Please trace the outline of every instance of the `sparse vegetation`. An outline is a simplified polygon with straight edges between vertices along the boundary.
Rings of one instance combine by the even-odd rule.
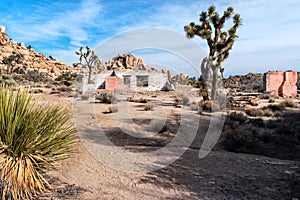
[[[147,103],[148,101],[146,98],[142,97],[137,97],[133,95],[129,97],[128,100],[129,102],[142,103]]]
[[[275,98],[271,97],[270,99],[269,97],[269,103],[275,103],[276,102]]]
[[[108,107],[108,112],[111,113],[117,113],[119,109],[120,108],[116,105],[112,105]]]
[[[180,95],[176,97],[175,99],[175,103],[176,107],[178,105],[183,105],[187,106],[189,103],[189,98],[183,95]]]
[[[155,104],[151,102],[147,103],[144,105],[144,110],[149,110],[150,111],[154,110]]]
[[[191,110],[194,111],[200,111],[200,107],[199,103],[192,102],[190,106]]]
[[[45,176],[46,171],[55,169],[60,160],[67,158],[75,141],[75,128],[71,122],[70,118],[65,110],[58,106],[42,105],[33,100],[26,92],[21,91],[13,92],[11,89],[3,88],[0,91],[1,112],[0,117],[0,164],[1,168],[0,175],[2,190],[2,199],[30,199],[34,196],[44,192],[51,187]]]
[[[282,101],[280,103],[281,106],[293,108],[297,108],[297,104],[295,103],[293,99],[289,98],[288,98],[286,99],[285,99]]]
[[[221,142],[225,149],[236,152],[241,152],[257,154],[286,159],[300,160],[300,148],[298,148],[300,144],[300,117],[299,113],[292,113],[287,110],[281,112],[282,114],[280,118],[265,120],[258,118],[248,118],[246,115],[234,112],[227,117],[224,129],[222,134],[223,138]],[[272,112],[269,108],[268,112]]]
[[[114,103],[116,100],[116,96],[112,93],[104,92],[102,92],[95,95],[96,100],[98,100],[103,103]]]
[[[75,73],[67,72],[65,72],[63,73],[55,79],[55,81],[59,81],[60,83],[61,84],[66,86],[70,86],[74,84],[76,79],[78,75]]]

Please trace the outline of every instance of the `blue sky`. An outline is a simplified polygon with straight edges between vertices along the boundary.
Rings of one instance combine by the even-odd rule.
[[[80,0],[67,1],[63,0],[12,0],[0,2],[0,24],[6,26],[9,37],[18,42],[23,42],[27,45],[32,45],[36,51],[51,55],[70,64],[78,60],[74,52],[82,45],[87,45],[93,48],[119,34],[141,28],[153,27],[173,31],[184,36],[183,26],[193,21],[198,22],[199,13],[213,4],[217,7],[217,11],[222,12],[229,6],[234,7],[235,11],[243,17],[243,26],[238,30],[239,38],[236,42],[227,61],[223,63],[225,70],[225,75],[244,74],[250,72],[265,72],[269,70],[286,70],[291,69],[300,71],[300,39],[298,35],[300,31],[300,1],[290,0],[277,0],[272,1],[262,0],[209,1],[205,0],[170,0],[166,1],[156,0],[126,0],[122,1]],[[179,59],[171,56],[161,51],[139,51],[133,52],[144,59],[146,63],[173,69],[177,72],[187,73],[192,75],[196,72]],[[207,51],[206,41],[196,38],[192,41]],[[118,50],[117,44],[114,49]]]

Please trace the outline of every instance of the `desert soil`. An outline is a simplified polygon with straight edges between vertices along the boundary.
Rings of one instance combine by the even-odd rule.
[[[43,199],[78,199],[82,200],[111,199],[183,199],[281,199],[300,199],[300,189],[299,162],[272,158],[256,155],[228,152],[221,149],[213,150],[204,158],[199,158],[199,149],[208,127],[207,121],[209,116],[202,115],[199,124],[197,135],[194,142],[181,157],[171,164],[156,171],[135,173],[125,172],[111,168],[95,157],[97,145],[101,145],[101,138],[96,138],[87,137],[97,133],[87,132],[86,139],[82,134],[75,148],[75,153],[68,159],[62,162],[62,166],[55,172],[50,173],[54,181],[54,192]],[[151,140],[129,136],[119,129],[115,119],[115,113],[107,113],[109,105],[105,104],[94,103],[92,99],[85,101],[79,99],[75,101],[90,106],[94,106],[94,113],[87,112],[84,107],[73,107],[73,98],[61,96],[44,94],[34,96],[41,101],[56,102],[63,105],[76,116],[79,112],[83,117],[80,122],[80,126],[87,129],[99,125],[108,139],[125,150],[135,153],[153,151],[162,147],[172,140],[178,128],[180,115],[189,108],[174,108],[171,104],[171,96],[156,96],[156,103],[165,106],[165,115],[168,119],[166,123],[168,126],[167,130],[158,136],[154,136]],[[129,103],[130,113],[135,123],[142,127],[149,125],[149,114],[154,111],[143,111],[143,104],[137,103]],[[199,117],[196,112],[186,111],[190,116]]]

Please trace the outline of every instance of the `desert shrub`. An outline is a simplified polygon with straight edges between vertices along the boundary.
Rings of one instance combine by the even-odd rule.
[[[12,86],[16,84],[16,81],[9,75],[3,74],[5,75],[0,76],[0,83],[1,85]]]
[[[149,132],[150,131],[156,133],[163,133],[169,130],[169,129],[166,123],[162,124],[162,122],[161,121],[157,122],[155,122],[150,124],[152,125],[147,128]]]
[[[66,86],[70,86],[74,84],[77,79],[77,75],[78,76],[76,73],[67,72],[65,72],[63,73],[56,78],[55,81],[59,81],[62,84]]]
[[[226,150],[237,152],[243,152],[247,151],[247,149],[252,147],[254,144],[254,135],[251,129],[243,129],[243,131],[240,127],[235,130],[228,131],[223,142],[223,144]]]
[[[191,103],[190,107],[192,111],[199,111],[200,109],[200,108],[199,104],[198,104],[194,102],[192,103]]]
[[[245,114],[238,112],[233,112],[231,113],[230,113],[229,117],[232,121],[233,120],[241,122],[245,122],[247,120],[247,116]]]
[[[143,103],[147,103],[147,99],[143,98],[145,97],[140,97],[138,101],[136,102]]]
[[[10,75],[3,74],[5,75],[2,75],[2,79],[4,80],[8,80],[12,78],[11,77]]]
[[[154,110],[155,105],[153,104],[155,103],[148,102],[150,103],[146,103],[144,106],[144,110]]]
[[[73,89],[69,87],[65,87],[67,86],[63,87],[58,87],[57,90],[61,92],[73,92]]]
[[[117,105],[112,105],[108,107],[108,112],[110,113],[114,113],[118,112],[119,109]]]
[[[200,103],[200,107],[201,106],[203,110],[210,111],[219,111],[221,110],[220,105],[210,100],[206,100],[208,101],[203,101]]]
[[[297,104],[292,100],[294,99],[289,98],[287,99],[283,99],[285,100],[281,101],[279,105],[286,107],[295,108],[297,107]]]
[[[265,116],[268,117],[275,116],[279,116],[280,113],[284,110],[285,110],[285,105],[281,104],[273,104],[275,105],[271,105],[265,106],[261,108],[253,109],[246,109],[245,111],[247,115],[255,117]]]
[[[261,109],[249,109],[245,110],[245,111],[247,115],[255,117],[260,116],[264,116],[264,111]]]
[[[2,199],[32,199],[32,197],[46,191],[50,186],[45,176],[45,172],[55,169],[60,160],[67,158],[76,139],[75,130],[70,117],[65,110],[58,106],[42,105],[32,99],[30,95],[24,91],[13,92],[11,89],[3,88],[0,91],[0,100],[1,104],[0,109],[0,169],[1,167],[0,175],[2,191]]]
[[[35,93],[33,94],[43,93],[44,91],[42,89],[38,88],[34,88],[30,90],[29,93]]]
[[[178,105],[185,105],[185,106],[189,104],[189,98],[185,96],[181,95],[180,96],[175,98],[175,104]]]
[[[95,98],[97,99],[95,100],[98,100],[103,103],[114,103],[116,100],[116,98],[114,94],[105,92],[100,93],[96,94]]]
[[[275,98],[271,98],[273,97],[269,98],[269,103],[275,103]]]
[[[282,112],[282,116],[279,118],[274,118],[266,120],[261,118],[250,118],[243,123],[238,122],[238,118],[235,114],[233,115],[228,115],[225,124],[221,138],[221,143],[225,149],[231,151],[248,153],[259,154],[283,159],[287,159],[300,160],[300,131],[300,113],[290,112],[286,109],[285,111],[279,111]]]
[[[142,97],[139,98],[134,96],[130,96],[128,99],[129,102],[142,103],[147,103],[148,101],[146,98]]]
[[[89,99],[91,95],[89,94],[84,94],[82,95],[81,96],[81,100],[88,100]],[[56,92],[61,93],[59,91]],[[51,91],[51,93],[52,93],[52,92]],[[53,92],[53,94],[54,94],[54,93]]]
[[[249,102],[251,106],[258,106],[259,104],[258,100],[256,99],[251,99]]]

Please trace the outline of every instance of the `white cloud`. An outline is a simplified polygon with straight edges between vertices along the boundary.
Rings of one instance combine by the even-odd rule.
[[[28,18],[26,24],[22,24],[22,22],[18,21],[13,21],[11,22],[14,32],[18,34],[18,38],[23,41],[40,41],[45,40],[47,41],[56,40],[60,37],[64,37],[69,38],[71,45],[77,45],[87,40],[88,38],[88,31],[85,29],[96,25],[96,21],[99,14],[101,10],[101,6],[97,0],[82,0],[81,5],[75,5],[65,8],[63,12],[58,12],[54,9],[52,14],[51,10],[46,13],[41,13],[46,11],[44,5],[37,5],[38,11],[37,13],[32,13],[31,22]],[[45,18],[43,21],[36,22],[38,17]]]

